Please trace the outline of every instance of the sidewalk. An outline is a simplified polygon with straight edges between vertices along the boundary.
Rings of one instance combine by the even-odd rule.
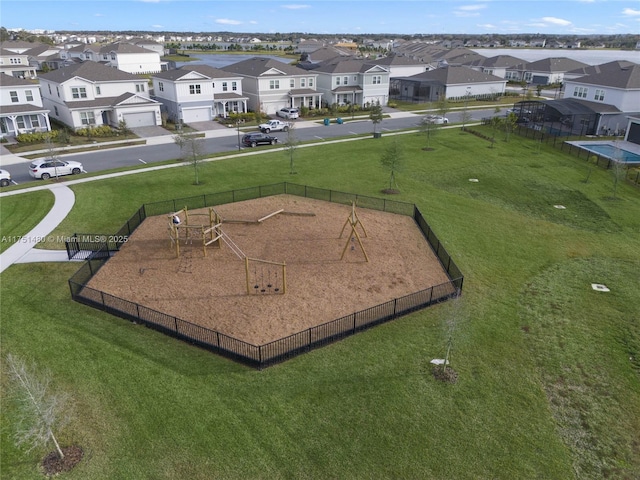
[[[75,196],[72,190],[66,185],[53,185],[48,187],[55,196],[55,201],[52,208],[38,225],[32,229],[29,233],[22,237],[9,239],[13,245],[3,252],[0,256],[0,272],[4,271],[8,267],[15,263],[23,263],[35,261],[67,261],[66,251],[57,251],[38,250],[34,248],[40,242],[47,239],[51,233],[70,212],[75,202]]]

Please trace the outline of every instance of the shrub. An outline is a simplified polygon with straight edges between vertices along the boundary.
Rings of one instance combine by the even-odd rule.
[[[75,135],[86,137],[106,137],[113,136],[114,132],[112,128],[103,124],[102,126],[85,128],[77,130]]]
[[[20,143],[30,144],[39,143],[46,143],[49,139],[54,142],[58,141],[59,131],[53,130],[54,131],[39,132],[20,134],[16,136],[16,140]]]

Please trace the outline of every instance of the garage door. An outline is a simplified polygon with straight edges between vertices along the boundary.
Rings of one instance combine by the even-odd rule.
[[[183,109],[183,122],[186,123],[208,121],[212,120],[211,113],[211,108],[205,107],[206,108],[187,109]]]
[[[123,118],[126,122],[128,128],[131,128],[147,126],[156,126],[155,117],[155,113],[151,112],[143,112],[141,113],[136,113],[124,114]]]

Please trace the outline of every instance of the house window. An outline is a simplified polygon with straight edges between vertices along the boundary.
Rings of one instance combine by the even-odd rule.
[[[10,60],[10,64],[21,64],[21,60],[18,58],[11,58]]]
[[[309,87],[313,87],[313,78],[309,78],[308,81],[308,85]]]
[[[94,112],[82,112],[80,113],[81,123],[83,125],[87,125],[87,126],[96,124]]]
[[[273,90],[280,89],[279,84],[279,80],[270,80],[270,84],[269,86],[270,90]]]
[[[107,54],[103,54],[103,60],[107,61],[108,60],[108,56]]]
[[[573,96],[579,98],[585,98],[587,97],[588,89],[587,87],[575,87],[574,91]]]
[[[72,93],[72,97],[75,99],[83,98],[87,98],[86,88],[84,87],[74,87],[71,89]]]
[[[10,96],[12,104],[13,103],[18,103],[19,101],[18,95],[17,91],[10,91]]]
[[[144,92],[144,84],[136,84],[136,92]]]
[[[56,117],[60,116],[59,115],[58,107],[56,106],[54,106],[54,112]]]
[[[163,92],[164,90],[164,86],[163,82],[159,82],[158,87],[159,85],[159,91]]]
[[[599,101],[604,101],[605,94],[605,90],[601,89],[596,89],[595,92],[594,100]]]
[[[189,85],[189,91],[191,95],[198,94],[202,93],[201,92],[201,86],[198,84],[194,84],[196,85]]]
[[[232,89],[232,91],[237,91],[237,83],[238,82],[234,81],[231,83]]]
[[[115,54],[111,54],[111,60],[115,61],[116,60],[116,56]]]
[[[340,77],[336,77],[336,84],[338,87],[341,83],[341,79]]]
[[[101,88],[100,86],[96,86],[96,95],[101,95]]]
[[[228,91],[228,82],[224,81],[226,82],[222,82],[222,91],[224,92]]]
[[[57,85],[56,87],[56,92],[58,97],[60,97],[59,87]]]
[[[48,88],[48,90],[49,94],[52,94],[51,85],[52,84],[47,84]]]
[[[18,116],[16,119],[17,127],[20,129],[25,129],[26,127],[25,121],[23,116]]]
[[[35,128],[40,127],[39,119],[37,115],[31,115],[30,114],[29,119],[30,117],[31,127]]]
[[[302,78],[300,80],[300,86],[301,88],[305,88],[306,86],[306,79]]]
[[[348,84],[348,77],[345,76],[343,79],[343,84],[346,85]]]
[[[27,90],[25,91],[26,99],[27,101],[32,102],[34,99],[33,94],[31,90]]]
[[[382,77],[379,75],[374,75],[372,78],[372,84],[380,85],[382,82]]]

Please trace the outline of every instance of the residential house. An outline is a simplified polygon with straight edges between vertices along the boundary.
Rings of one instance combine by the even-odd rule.
[[[317,108],[321,107],[322,93],[316,90],[317,75],[316,71],[308,71],[271,58],[259,57],[254,57],[224,67],[223,70],[234,76],[239,76],[243,78],[242,84],[243,94],[248,100],[247,105],[250,111],[258,111],[268,114],[274,114],[283,107],[300,107]]]
[[[433,65],[429,63],[425,63],[421,60],[417,60],[407,56],[395,54],[373,60],[367,62],[382,66],[388,70],[390,78],[406,77],[421,73],[433,69]]]
[[[29,57],[26,50],[20,53],[4,48],[0,48],[0,74],[5,74],[20,78],[28,79],[37,77],[36,70],[29,62]]]
[[[47,109],[43,107],[39,86],[31,81],[5,74],[0,74],[0,137],[13,136],[23,133],[50,131],[50,123]]]
[[[607,111],[598,122],[598,129],[604,129],[619,130],[627,125],[627,117],[640,115],[640,65],[626,61],[615,61],[586,68],[587,75],[566,80],[564,86],[564,98],[592,102],[597,105],[608,105],[616,107],[616,112]]]
[[[408,77],[392,79],[390,83],[390,98],[400,100],[410,101],[418,103],[434,102],[442,98],[458,100],[466,97],[479,99],[492,97],[504,94],[507,81],[503,78],[477,71],[465,66],[453,66],[449,65]]]
[[[384,106],[388,103],[389,89],[389,68],[357,59],[337,59],[322,64],[312,71],[318,75],[317,90],[322,93],[324,102],[328,105],[336,104],[340,105],[353,104],[363,107],[367,105],[379,103]]]
[[[60,55],[62,48],[42,44],[24,52],[28,55],[30,65],[34,67],[39,71],[47,71],[59,68],[69,64],[66,60],[62,59]]]
[[[247,97],[242,94],[242,77],[222,70],[205,65],[186,65],[179,69],[161,72],[152,76],[154,99],[162,103],[162,110],[168,114],[169,119],[175,122],[188,123],[213,120],[217,115],[226,118],[230,112],[241,113],[247,112]]]
[[[40,75],[40,88],[44,105],[50,112],[51,117],[74,129],[104,125],[116,127],[124,120],[129,128],[146,126],[161,125],[160,103],[151,99],[146,79],[91,61],[79,63]]]
[[[516,66],[507,70],[514,72],[523,72],[523,80],[529,84],[540,85],[550,85],[564,82],[564,74],[569,71],[586,66],[587,64],[579,61],[564,57],[551,57],[528,63],[523,70],[517,70],[522,66]]]
[[[348,50],[337,48],[333,46],[319,48],[311,52],[306,52],[301,54],[300,61],[297,66],[306,70],[312,70],[318,67],[319,65],[328,61],[340,58],[354,58],[354,54]]]
[[[107,66],[116,68],[124,72],[135,74],[146,74],[159,72],[163,69],[160,54],[156,51],[147,49],[124,42],[118,42],[102,46],[95,44],[77,46],[69,49],[61,56],[65,59],[71,59],[79,61],[92,61],[98,63],[102,63]]]
[[[477,59],[465,65],[475,70],[491,75],[497,76],[501,78],[507,78],[507,72],[515,67],[515,66],[527,63],[523,60],[510,55],[500,55],[492,57]]]

